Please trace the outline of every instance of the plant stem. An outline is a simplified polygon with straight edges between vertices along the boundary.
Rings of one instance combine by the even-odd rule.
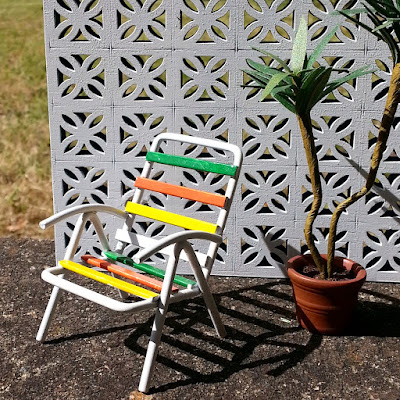
[[[378,136],[371,162],[369,173],[367,177],[366,183],[360,191],[352,195],[337,206],[332,216],[329,232],[328,242],[327,267],[328,277],[331,277],[333,270],[333,262],[334,258],[337,227],[340,216],[348,207],[367,194],[374,184],[379,166],[383,155],[397,108],[400,98],[400,62],[394,66],[392,74],[389,90]]]
[[[304,231],[305,235],[305,239],[314,262],[323,278],[326,279],[326,265],[315,245],[315,240],[312,231],[313,224],[318,214],[322,201],[322,191],[320,178],[319,167],[312,127],[311,117],[309,112],[307,112],[302,115],[297,114],[297,117],[302,137],[308,165],[313,193],[313,202],[309,213],[306,220]]]

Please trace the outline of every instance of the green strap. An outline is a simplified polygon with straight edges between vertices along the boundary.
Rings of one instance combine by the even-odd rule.
[[[149,274],[160,278],[164,278],[165,274],[164,270],[142,263],[143,264],[137,264],[130,258],[111,251],[104,252],[105,256],[111,260],[119,262],[133,267]],[[184,287],[188,287],[190,285],[195,286],[196,282],[178,275],[175,275],[174,282]]]
[[[236,166],[218,163],[186,157],[160,153],[156,152],[147,152],[146,159],[147,161],[170,165],[209,172],[230,176],[234,176],[236,172],[237,168]]]

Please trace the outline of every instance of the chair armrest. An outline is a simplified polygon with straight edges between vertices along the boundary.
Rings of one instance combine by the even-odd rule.
[[[45,229],[52,226],[57,223],[65,219],[78,214],[91,213],[95,213],[99,212],[108,213],[119,217],[125,219],[127,218],[128,214],[121,210],[107,205],[95,204],[84,204],[86,205],[81,205],[70,208],[57,213],[40,222],[39,225],[41,229]]]
[[[143,249],[136,254],[133,258],[134,262],[138,264],[142,263],[145,260],[158,252],[162,249],[176,243],[193,239],[208,240],[220,244],[222,241],[222,237],[219,235],[206,232],[202,231],[185,231],[183,232],[179,232],[168,236],[160,240],[152,247]]]

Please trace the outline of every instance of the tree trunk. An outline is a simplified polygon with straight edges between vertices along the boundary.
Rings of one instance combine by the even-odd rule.
[[[313,259],[322,277],[325,279],[327,274],[326,265],[315,245],[314,237],[312,232],[313,224],[318,214],[322,201],[322,192],[319,169],[319,166],[316,152],[314,136],[313,137],[311,118],[309,112],[304,115],[297,115],[297,117],[302,137],[308,165],[313,193],[313,201],[311,209],[307,217],[304,231],[305,235],[305,239]]]
[[[394,66],[392,74],[389,90],[376,145],[373,154],[369,173],[364,187],[358,192],[353,194],[337,206],[332,216],[329,232],[328,242],[327,267],[328,277],[331,277],[333,270],[333,262],[334,258],[337,227],[340,216],[347,208],[369,192],[375,181],[380,163],[385,150],[390,131],[395,115],[400,98],[400,62]]]

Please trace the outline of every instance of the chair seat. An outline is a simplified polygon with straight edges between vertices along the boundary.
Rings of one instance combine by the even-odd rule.
[[[111,263],[105,260],[99,259],[90,255],[81,256],[82,260],[86,263],[96,267],[102,268],[110,272],[128,279],[132,280],[150,288],[154,289],[160,292],[162,288],[162,281],[157,280],[140,273],[135,272],[127,268],[117,265]],[[180,289],[174,285],[171,290],[172,292],[176,292]]]
[[[116,288],[144,299],[155,297],[159,294],[151,291],[125,281],[87,267],[81,264],[68,260],[61,260],[60,265],[64,268],[91,279]],[[114,274],[136,282],[151,289],[161,292],[163,282],[147,276],[143,274],[135,272],[129,269],[89,255],[85,255],[81,257],[84,262],[95,267],[104,269]],[[129,265],[131,265],[150,274],[163,278],[166,272],[146,264],[136,264],[128,257],[124,257],[116,253],[110,252],[112,258]],[[196,282],[178,275],[176,275],[174,280],[181,286],[186,287],[194,286]],[[177,293],[180,289],[176,286],[172,286],[171,293]]]
[[[165,274],[165,270],[159,269],[144,263],[138,264],[133,261],[130,257],[123,256],[117,253],[111,251],[107,251],[103,253],[110,259],[133,267],[149,274],[160,278],[164,278]],[[173,282],[184,287],[190,287],[196,285],[196,282],[187,278],[177,275],[175,275]]]
[[[77,263],[69,260],[61,260],[60,265],[64,268],[102,283],[119,289],[139,297],[143,299],[146,299],[158,296],[158,293],[153,292],[148,290],[108,275]]]

